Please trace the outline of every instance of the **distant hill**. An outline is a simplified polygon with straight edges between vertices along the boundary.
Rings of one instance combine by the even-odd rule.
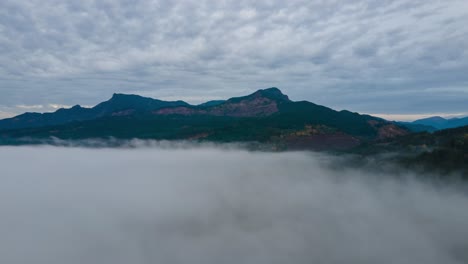
[[[468,117],[460,118],[456,118],[446,119],[442,117],[438,116],[437,116],[416,120],[412,122],[396,122],[398,125],[403,126],[413,132],[421,132],[425,131],[428,132],[432,132],[444,129],[460,127],[468,125]]]
[[[22,138],[47,138],[54,137],[64,139],[107,138],[178,139],[199,140],[223,142],[255,142],[272,143],[281,148],[292,149],[344,149],[351,148],[370,140],[384,139],[409,134],[408,130],[398,125],[376,117],[345,111],[338,111],[306,101],[292,101],[276,87],[259,90],[249,95],[211,102],[195,106],[182,101],[165,101],[133,95],[114,94],[111,99],[91,108],[76,106],[69,109],[61,109],[53,113],[28,113],[0,121],[0,143]]]
[[[410,124],[427,126],[436,128],[438,130],[443,129],[454,128],[468,125],[468,117],[460,118],[456,118],[446,119],[442,117],[438,116],[433,116],[435,117],[432,117],[416,120],[412,122]]]
[[[416,124],[412,122],[395,122],[395,123],[408,129],[413,132],[433,132],[439,130],[433,126],[421,124]]]

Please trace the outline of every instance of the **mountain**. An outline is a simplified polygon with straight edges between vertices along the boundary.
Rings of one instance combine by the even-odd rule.
[[[413,132],[433,132],[439,130],[433,126],[421,124],[416,124],[412,122],[395,122],[396,124],[404,127]]]
[[[435,117],[432,117],[416,120],[412,122],[410,124],[429,126],[433,127],[439,130],[440,129],[454,128],[468,125],[468,117],[460,118],[456,118],[446,119],[442,117],[438,116],[433,116]]]
[[[259,90],[247,96],[237,97],[223,101],[209,102],[195,106],[182,101],[169,102],[133,95],[114,94],[111,99],[92,108],[75,107],[45,114],[29,113],[0,121],[0,141],[6,142],[23,138],[45,139],[51,137],[65,139],[105,138],[112,137],[116,138],[169,139],[200,140],[222,142],[258,142],[271,144],[282,149],[347,149],[368,141],[395,137],[408,134],[408,130],[381,118],[345,111],[338,111],[306,101],[292,101],[276,87]]]
[[[425,118],[416,120],[410,123],[415,124],[430,126],[440,129],[443,128],[444,124],[447,123],[447,120],[439,116],[435,116],[433,117]]]
[[[181,101],[163,101],[136,95],[114,94],[110,100],[101,103],[92,108],[84,108],[79,105],[77,105],[69,109],[59,109],[55,112],[51,113],[27,113],[10,118],[0,120],[0,130],[39,127],[58,125],[64,124],[76,121],[85,121],[110,116],[122,116],[135,114],[155,110],[166,107],[181,106],[188,106],[188,103]]]

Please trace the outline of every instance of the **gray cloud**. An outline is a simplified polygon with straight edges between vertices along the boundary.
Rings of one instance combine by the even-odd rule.
[[[186,97],[198,102],[207,99],[235,96],[260,88],[275,86],[282,88],[294,99],[305,99],[338,108],[366,112],[411,113],[444,112],[466,112],[466,108],[461,102],[468,101],[468,28],[468,4],[464,0],[435,1],[409,0],[379,1],[232,1],[78,1],[7,1],[0,2],[0,79],[2,96],[0,104],[9,107],[20,104],[94,104],[109,97],[113,92],[133,92],[158,97]],[[452,91],[452,96],[447,96],[446,90]]]
[[[0,177],[0,234],[0,263],[35,263],[40,264],[71,263],[257,263],[442,263],[467,263],[468,212],[465,208],[468,202],[466,185],[437,185],[416,180],[411,173],[403,173],[398,179],[390,175],[357,169],[331,169],[326,164],[339,162],[326,156],[309,153],[253,153],[240,150],[202,147],[194,148],[160,146],[134,149],[96,149],[37,147],[1,147],[2,173]]]

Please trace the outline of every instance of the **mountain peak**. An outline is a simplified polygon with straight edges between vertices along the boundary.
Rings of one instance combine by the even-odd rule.
[[[271,87],[271,88],[262,89],[258,90],[254,93],[249,96],[259,96],[266,97],[272,99],[276,101],[290,101],[289,97],[287,95],[283,94],[281,90],[275,87]]]
[[[454,118],[448,119],[438,116],[432,116],[434,117],[430,117],[413,121],[412,124],[431,126],[438,129],[444,129],[458,127],[460,126],[464,126],[468,124],[468,118],[458,118],[460,119]]]
[[[112,97],[110,98],[113,99],[123,96],[124,94],[117,93],[113,93]]]
[[[275,87],[269,87],[271,88],[260,89],[259,91],[275,92],[278,92],[282,94],[282,92],[279,88]]]
[[[416,121],[426,120],[437,121],[444,121],[448,120],[440,116],[433,116],[431,117],[425,118],[417,120]]]
[[[111,98],[110,100],[122,99],[137,98],[145,98],[143,97],[138,95],[132,94],[115,93],[114,93]]]

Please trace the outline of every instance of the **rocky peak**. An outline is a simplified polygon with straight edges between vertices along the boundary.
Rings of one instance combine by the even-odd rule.
[[[246,97],[251,97],[255,98],[262,97],[270,99],[276,101],[287,101],[289,102],[290,100],[287,95],[283,94],[281,90],[275,87],[270,87],[272,88],[262,89],[261,89]]]

